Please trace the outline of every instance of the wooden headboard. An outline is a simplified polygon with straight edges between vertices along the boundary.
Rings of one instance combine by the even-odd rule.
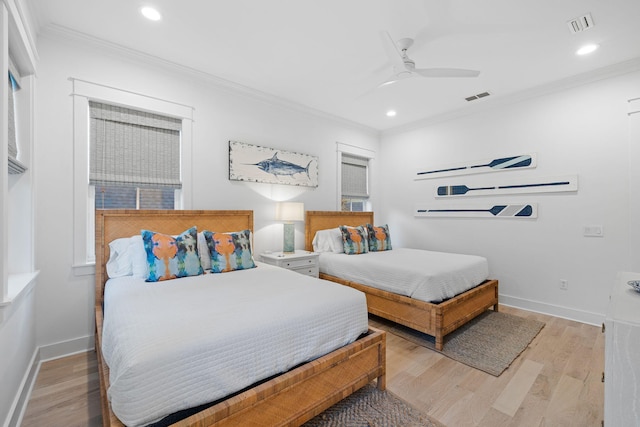
[[[312,241],[317,231],[319,230],[335,228],[341,225],[356,226],[367,224],[367,223],[374,224],[374,216],[373,212],[352,212],[330,211],[307,211],[305,215],[305,249],[313,252]]]
[[[249,210],[96,210],[95,226],[96,284],[95,302],[97,307],[101,307],[103,302],[104,285],[107,279],[106,264],[109,258],[109,243],[117,238],[139,235],[142,229],[147,229],[165,234],[176,235],[195,225],[199,231],[207,230],[221,232],[228,232],[249,229],[253,231],[253,211]]]

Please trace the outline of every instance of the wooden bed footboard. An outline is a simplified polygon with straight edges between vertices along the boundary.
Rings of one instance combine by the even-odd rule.
[[[172,425],[176,427],[234,426],[238,427],[287,426],[299,426],[372,381],[377,379],[377,387],[383,391],[386,387],[386,332],[371,327],[366,335],[349,345],[339,348],[333,352],[307,363],[212,406]],[[125,427],[111,410],[107,395],[109,384],[109,369],[102,357],[100,348],[101,334],[99,331],[96,337],[96,351],[98,356],[103,427]],[[102,324],[102,308],[96,308],[97,319]]]
[[[481,284],[453,298],[437,304],[425,302],[371,287],[333,276],[321,273],[319,277],[328,280],[358,289],[366,294],[368,312],[435,337],[435,349],[442,351],[445,336],[492,307],[494,311],[498,311],[498,280],[487,280]]]

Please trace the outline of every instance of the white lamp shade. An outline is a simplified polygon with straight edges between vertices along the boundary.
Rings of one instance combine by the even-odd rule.
[[[298,202],[279,202],[276,207],[276,220],[283,221],[304,221],[304,203]]]

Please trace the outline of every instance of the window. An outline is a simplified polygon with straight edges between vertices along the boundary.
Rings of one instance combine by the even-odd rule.
[[[366,210],[367,204],[369,198],[368,171],[368,164],[369,160],[365,158],[343,153],[341,163],[341,211],[357,211],[361,212]]]
[[[89,184],[95,187],[95,208],[164,209],[174,209],[174,191],[181,188],[180,171],[180,140],[181,120],[169,117],[97,102],[89,101],[90,121],[90,137]]]
[[[74,255],[74,275],[94,274],[94,264],[95,208],[105,206],[116,207],[116,203],[125,203],[117,207],[147,209],[153,206],[159,208],[192,209],[192,176],[191,172],[193,107],[158,98],[70,77],[73,97],[74,157]],[[134,122],[132,131],[143,133],[152,128],[162,128],[162,132],[177,135],[179,143],[172,147],[170,158],[175,161],[171,166],[156,166],[156,171],[174,171],[171,178],[159,176],[162,185],[157,185],[143,175],[136,176],[127,183],[116,180],[122,175],[127,175],[128,166],[123,166],[114,173],[109,172],[101,163],[94,175],[91,171],[91,138],[99,133],[91,128],[108,130],[110,126],[125,127],[132,124],[112,124],[129,115],[129,111],[141,122],[146,115],[159,120],[167,118],[174,122],[170,126],[179,126],[179,130],[173,129],[164,129],[165,125],[149,124]],[[141,157],[134,157],[130,144],[122,145],[122,152],[126,152],[125,161],[146,170],[151,158],[165,149],[143,152]],[[95,104],[107,105],[106,110],[116,108],[119,114],[114,114],[115,120],[102,118],[103,124],[91,123],[92,110]],[[173,196],[173,205],[168,201]],[[105,176],[99,177],[104,172]]]

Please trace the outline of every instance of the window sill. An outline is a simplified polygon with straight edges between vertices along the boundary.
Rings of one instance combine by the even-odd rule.
[[[8,293],[6,301],[0,301],[0,321],[2,321],[4,316],[3,312],[12,306],[17,304],[23,296],[29,293],[35,284],[35,280],[39,274],[39,271],[29,273],[13,274],[8,275]]]
[[[88,263],[86,264],[81,264],[73,265],[72,267],[74,276],[78,277],[79,276],[95,275],[95,263]]]

